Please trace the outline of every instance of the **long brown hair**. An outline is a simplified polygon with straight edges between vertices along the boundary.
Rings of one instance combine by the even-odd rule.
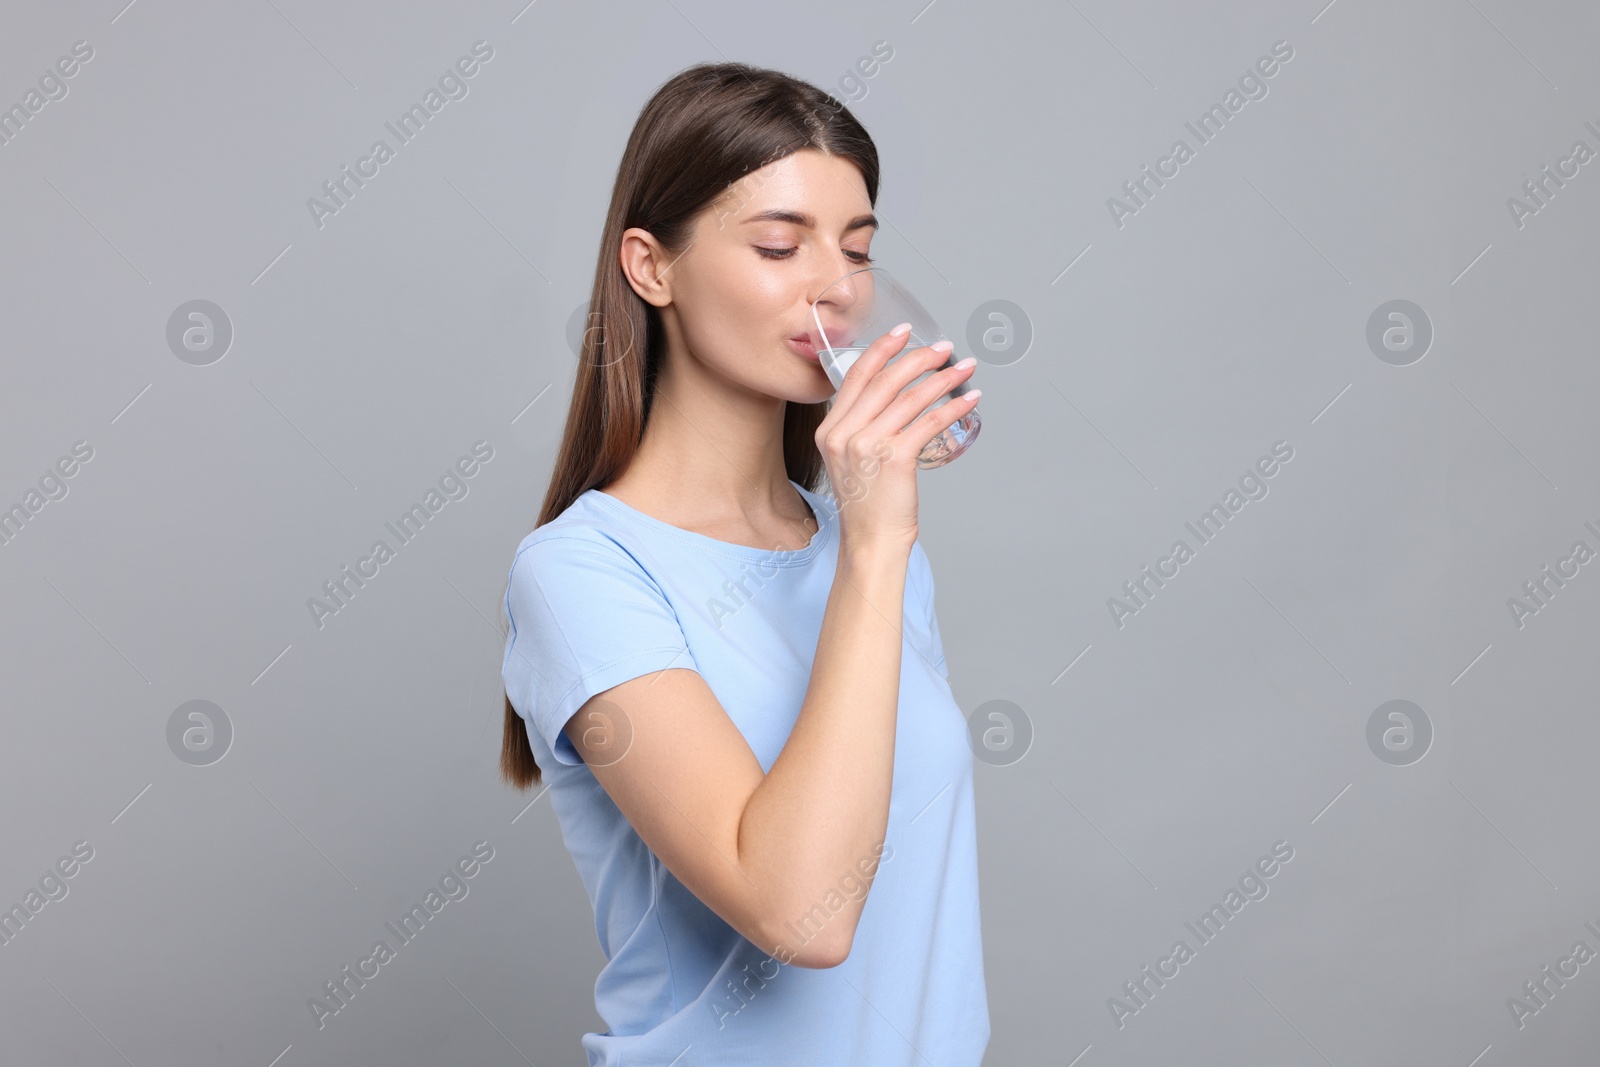
[[[639,114],[620,162],[602,236],[574,388],[552,476],[535,527],[555,519],[587,490],[609,484],[627,468],[642,439],[664,344],[658,309],[641,299],[626,281],[618,257],[623,231],[634,226],[648,230],[670,253],[685,251],[698,216],[749,173],[807,147],[852,161],[862,174],[870,202],[875,206],[879,174],[877,152],[868,133],[841,102],[815,86],[782,73],[741,63],[709,63],[688,67],[663,84]],[[788,477],[816,493],[826,470],[813,438],[828,408],[826,402],[786,405],[782,444]],[[501,777],[522,791],[542,781],[524,723],[507,695],[501,761]]]

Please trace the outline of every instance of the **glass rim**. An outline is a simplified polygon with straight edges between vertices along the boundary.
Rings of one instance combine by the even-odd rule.
[[[819,352],[853,347],[858,339],[857,330],[847,329],[843,337],[836,337],[833,332],[846,323],[836,322],[831,327],[823,322],[823,314],[819,306],[841,283],[862,274],[873,274],[874,301],[881,296],[900,306],[901,313],[895,317],[913,323],[913,337],[928,334],[919,344],[927,344],[946,336],[935,317],[899,282],[895,274],[885,265],[871,264],[844,273],[825,286],[815,300],[809,301],[811,326],[810,335]],[[859,299],[853,296],[849,303],[834,309],[835,313],[849,319]],[[875,308],[854,325],[859,328],[878,315],[881,309]],[[881,323],[885,332],[893,323]]]

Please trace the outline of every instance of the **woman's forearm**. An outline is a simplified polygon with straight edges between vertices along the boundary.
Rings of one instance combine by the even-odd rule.
[[[901,665],[902,619],[910,546],[873,544],[869,546],[842,545],[834,582],[826,607],[809,684],[790,738],[744,808],[738,832],[739,862],[759,885],[771,887],[766,909],[771,952],[779,943],[811,966],[829,966],[844,959],[867,896],[844,898],[842,910],[830,911],[824,899],[874,869],[886,834],[892,780]]]

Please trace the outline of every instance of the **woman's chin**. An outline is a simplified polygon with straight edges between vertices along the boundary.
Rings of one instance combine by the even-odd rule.
[[[819,368],[815,368],[815,382],[804,383],[797,391],[798,395],[791,398],[793,402],[803,404],[812,404],[819,403],[832,399],[836,394],[837,390],[824,372]]]

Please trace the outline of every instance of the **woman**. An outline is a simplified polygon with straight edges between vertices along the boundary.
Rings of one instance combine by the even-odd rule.
[[[505,778],[524,790],[549,771],[550,802],[590,897],[605,963],[594,989],[607,1032],[584,1035],[589,1064],[979,1065],[990,1034],[980,936],[970,749],[964,719],[947,683],[928,559],[917,540],[916,458],[923,446],[976,404],[977,390],[918,415],[971,374],[971,362],[910,382],[946,362],[948,346],[907,351],[901,328],[875,340],[835,392],[804,336],[812,302],[836,278],[869,262],[879,170],[874,144],[850,112],[817,88],[774,71],[730,63],[693,66],[667,82],[641,112],[622,159],[608,212],[573,399],[540,522],[516,550],[507,591]],[[841,506],[816,491],[824,470]]]

